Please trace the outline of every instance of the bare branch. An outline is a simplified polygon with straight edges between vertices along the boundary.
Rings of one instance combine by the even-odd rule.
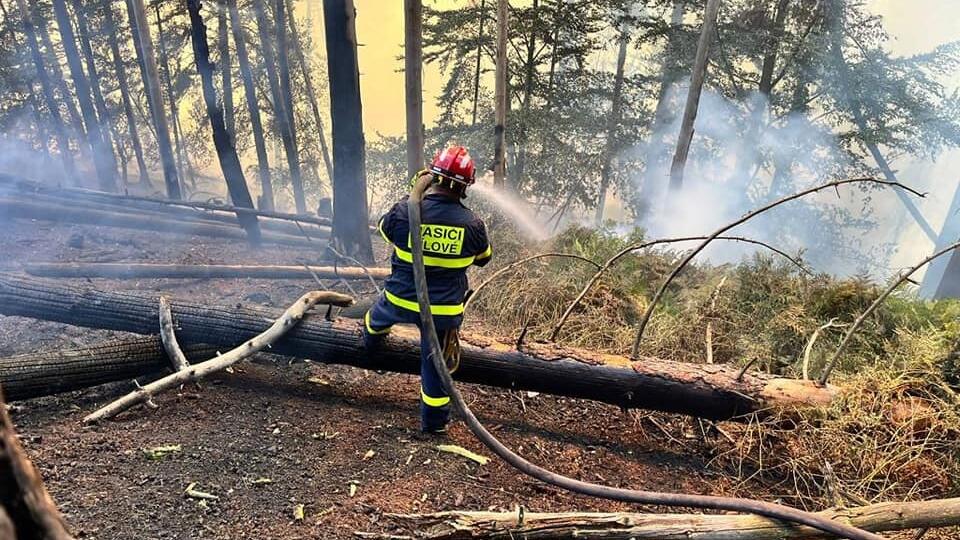
[[[637,359],[641,339],[654,310],[668,287],[676,277],[689,263],[696,256],[711,242],[725,232],[745,222],[758,215],[787,202],[833,187],[856,183],[869,183],[896,188],[900,188],[919,197],[923,198],[925,195],[899,182],[878,179],[870,177],[861,177],[834,181],[801,191],[774,201],[750,212],[730,223],[723,226],[717,230],[687,255],[674,269],[656,292],[639,324],[630,358]]]
[[[899,278],[892,283],[853,323],[833,355],[827,363],[819,380],[820,385],[826,384],[828,378],[840,356],[853,335],[859,328],[867,317],[891,294],[915,272],[920,268],[924,266],[931,261],[960,247],[960,242],[956,242],[938,251],[924,259],[914,266],[902,273]]]
[[[697,240],[706,240],[711,237],[703,236],[695,236],[691,237],[683,237],[659,239],[632,245],[625,248],[606,261],[581,291],[577,297],[567,308],[554,328],[550,336],[550,341],[556,341],[563,326],[576,307],[585,297],[589,291],[609,268],[623,257],[635,251],[663,244],[674,243]],[[763,242],[739,236],[717,236],[716,239],[735,241],[749,243],[764,247],[782,256],[798,267],[803,272],[810,273],[808,269],[799,261],[781,250]]]

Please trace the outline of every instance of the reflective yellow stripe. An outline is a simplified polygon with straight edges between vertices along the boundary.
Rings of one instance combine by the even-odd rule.
[[[382,217],[378,223],[378,227],[377,228],[379,232],[383,238],[386,242],[391,243],[391,241],[382,228],[383,221]]]
[[[367,331],[371,335],[379,335],[388,334],[390,331],[390,327],[380,330],[374,330],[371,325],[370,320],[370,313],[368,310],[365,314],[364,319]]]
[[[487,249],[482,253],[476,256],[476,259],[483,259],[488,258],[492,256],[492,245],[488,245]]]
[[[469,267],[474,261],[476,257],[454,258],[440,258],[424,255],[424,264],[427,266],[456,269]],[[402,261],[413,264],[413,254],[398,247],[395,247],[395,251],[398,258]]]
[[[463,303],[455,305],[431,305],[431,313],[435,315],[454,316],[462,314],[464,311]],[[419,305],[417,302],[403,299],[385,290],[384,293],[388,301],[397,306],[410,311],[420,312]]]
[[[423,402],[427,405],[431,407],[442,407],[448,405],[450,402],[450,397],[445,397],[437,398],[429,396],[425,393],[421,386],[421,398]]]

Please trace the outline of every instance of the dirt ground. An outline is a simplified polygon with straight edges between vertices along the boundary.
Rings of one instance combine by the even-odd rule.
[[[91,390],[14,403],[11,411],[24,444],[77,537],[96,539],[172,538],[356,538],[356,532],[405,533],[395,529],[385,513],[418,513],[454,509],[507,511],[519,505],[534,511],[644,510],[620,504],[575,496],[535,482],[496,459],[482,466],[457,455],[437,451],[437,444],[454,444],[491,456],[459,421],[443,439],[418,435],[418,380],[414,376],[372,373],[352,368],[261,358],[201,383],[157,398],[158,409],[137,409],[98,426],[81,427],[81,417],[132,388],[132,383],[117,383]],[[706,446],[693,439],[676,444],[683,430],[657,427],[646,416],[591,402],[466,386],[465,393],[478,415],[504,442],[535,462],[580,479],[623,487],[716,494],[749,491],[768,500],[778,496],[761,485],[735,485],[723,472],[709,468]],[[27,261],[127,261],[295,264],[316,258],[284,247],[260,250],[202,239],[92,227],[62,227],[19,221],[5,224],[0,241],[0,264],[8,271]],[[315,285],[309,281],[225,280],[93,280],[98,287],[164,292],[176,297],[227,304],[264,303],[281,307]],[[83,345],[117,334],[0,315],[0,356],[49,348]],[[216,496],[215,501],[186,497],[188,487]],[[148,450],[178,444],[179,450],[159,457]],[[296,506],[303,505],[304,520],[293,519]]]

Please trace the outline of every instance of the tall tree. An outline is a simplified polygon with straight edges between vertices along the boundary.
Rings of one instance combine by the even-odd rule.
[[[538,17],[539,9],[539,0],[533,0],[528,15],[530,19],[529,30],[526,40],[523,85],[523,97],[520,110],[517,133],[518,150],[515,162],[514,185],[519,188],[523,184],[527,158],[529,125],[531,120],[531,108],[535,82],[537,46],[537,34],[540,30]]]
[[[82,120],[73,96],[67,86],[67,80],[62,71],[55,47],[49,33],[48,26],[53,27],[42,15],[40,2],[31,2],[32,15],[37,33],[46,52],[46,61],[49,66],[53,81],[59,91],[61,100],[65,106],[71,122],[72,130],[77,141],[79,149],[84,156],[89,156],[89,145],[85,144],[86,135]]]
[[[105,148],[109,149],[110,170],[116,171],[117,165],[116,157],[113,151],[112,128],[113,122],[103,95],[100,77],[90,38],[90,32],[87,17],[87,7],[79,0],[73,0],[72,4],[77,22],[77,33],[85,63],[99,122],[99,126]]]
[[[32,19],[32,15],[26,4],[26,0],[16,0],[21,17],[24,31],[34,64],[46,105],[53,122],[53,128],[56,135],[58,147],[68,181],[75,182],[75,167],[64,123],[60,114],[59,105],[55,98],[53,85],[47,72],[43,56],[40,50],[35,26]]]
[[[275,0],[275,7],[274,12],[276,37],[278,49],[278,70],[280,87],[281,91],[289,142],[288,154],[292,155],[291,159],[296,163],[296,175],[291,168],[291,180],[297,212],[302,214],[306,212],[306,202],[300,167],[300,161],[295,118],[295,104],[292,92],[291,76],[289,64],[289,52],[286,19],[294,14],[286,12],[285,0]]]
[[[69,14],[64,0],[53,0],[54,9],[63,45],[80,106],[101,190],[115,191],[117,187],[115,163],[113,157],[112,149],[107,145],[106,140],[100,126],[95,107],[91,98],[91,88],[83,68],[79,52],[76,47],[76,40]]]
[[[619,146],[619,126],[622,119],[623,91],[626,59],[630,40],[630,28],[627,22],[622,21],[620,31],[619,44],[617,61],[612,98],[612,103],[608,118],[606,134],[606,141],[603,159],[603,164],[594,219],[598,226],[602,223],[607,192],[609,187],[612,174],[614,156]]]
[[[231,137],[227,131],[223,111],[217,98],[214,82],[214,67],[209,58],[209,46],[206,36],[206,28],[200,13],[200,0],[186,0],[191,24],[191,39],[197,68],[201,78],[203,96],[212,130],[213,140],[220,165],[233,203],[239,207],[253,209],[254,205],[245,180],[243,170]],[[261,239],[259,224],[255,214],[237,212],[237,219],[246,232],[251,243],[258,245]]]
[[[122,106],[127,126],[127,133],[137,161],[140,183],[151,187],[149,173],[145,160],[136,120],[134,115],[129,85],[127,78],[125,64],[120,51],[118,35],[118,29],[113,11],[113,5],[106,1],[103,5],[105,30],[110,47],[114,71],[120,92]]]
[[[897,182],[897,178],[889,163],[876,142],[869,137],[870,131],[862,104],[849,84],[852,78],[843,50],[844,36],[844,24],[846,20],[845,5],[841,0],[830,0],[828,4],[827,20],[829,24],[830,53],[835,63],[838,77],[837,82],[839,99],[846,107],[862,137],[861,139],[883,175],[889,182]],[[893,188],[896,194],[921,229],[932,242],[937,243],[938,236],[908,194],[898,188]]]
[[[178,102],[172,79],[160,8],[160,3],[154,3],[157,32],[157,40],[159,51],[160,68],[166,90],[173,127],[174,143],[180,178],[188,179],[192,186],[194,182],[192,171],[184,146],[180,127]]]
[[[476,51],[476,60],[474,78],[472,117],[471,126],[476,125],[477,121],[481,73],[481,66],[483,54],[484,33],[484,26],[486,10],[486,0],[481,0],[478,27],[478,37]]]
[[[139,36],[137,51],[140,62],[143,67],[143,84],[146,91],[154,125],[160,158],[162,163],[167,194],[170,199],[182,199],[182,192],[166,116],[164,111],[160,81],[151,35],[143,0],[128,0],[127,6],[130,19],[131,33],[135,36]]]
[[[274,197],[268,158],[255,82],[246,47],[246,40],[236,0],[228,0],[230,20],[235,47],[251,123],[258,163],[258,170],[262,193],[260,201],[260,208],[266,210],[274,210]]]
[[[313,115],[322,157],[327,175],[328,180],[332,183],[333,173],[333,168],[330,156],[321,113],[314,86],[310,68],[296,24],[295,17],[291,16],[288,19],[290,26],[291,37],[299,66],[303,75],[305,87]],[[287,12],[292,13],[292,6],[288,3]]]
[[[298,150],[294,142],[291,132],[282,91],[281,91],[277,69],[277,61],[273,48],[274,38],[271,34],[264,5],[264,0],[252,0],[252,5],[255,15],[259,34],[263,67],[267,75],[271,101],[274,109],[274,124],[278,131],[283,145],[291,180],[292,186],[302,185],[302,177]],[[305,198],[301,190],[299,196],[295,189],[294,196],[298,214],[306,212]]]
[[[365,261],[372,261],[372,249],[369,231],[365,163],[365,144],[362,122],[362,107],[360,91],[355,22],[356,15],[353,0],[324,0],[324,15],[333,136],[334,178],[333,185],[334,198],[333,241],[349,255]]]
[[[425,166],[424,147],[422,92],[422,0],[405,0],[404,6],[405,16],[405,93],[406,107],[407,169],[408,177],[412,177]]]
[[[236,131],[233,98],[233,89],[229,42],[227,20],[227,8],[221,1],[217,3],[218,16],[218,49],[221,74],[222,100],[226,126],[231,138],[235,140]]]
[[[509,66],[507,57],[509,4],[509,0],[497,0],[497,32],[495,88],[494,167],[494,184],[500,186],[505,185],[506,173],[506,130],[507,110],[509,106],[508,88]]]
[[[692,140],[695,122],[704,81],[706,75],[709,51],[715,32],[720,0],[707,0],[700,37],[698,44],[689,90],[675,155],[671,167],[670,188],[673,192],[682,188],[684,171]]]

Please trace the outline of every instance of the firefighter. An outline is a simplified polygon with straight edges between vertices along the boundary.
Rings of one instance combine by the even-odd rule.
[[[472,265],[482,266],[489,262],[492,254],[484,222],[462,203],[467,187],[475,183],[475,165],[466,148],[459,146],[452,146],[437,153],[430,166],[413,178],[413,184],[423,175],[432,175],[434,183],[427,191],[422,202],[422,223],[421,232],[431,309],[440,340],[444,347],[444,355],[453,370],[459,355],[458,330],[462,323],[465,297],[468,291],[467,269]],[[396,323],[420,324],[419,308],[415,289],[406,196],[379,220],[378,228],[385,241],[392,244],[391,272],[382,295],[364,316],[363,327],[364,346],[369,350],[375,350]],[[425,433],[441,433],[445,431],[450,413],[450,400],[430,359],[427,337],[421,328],[421,384],[420,393],[421,431]]]

